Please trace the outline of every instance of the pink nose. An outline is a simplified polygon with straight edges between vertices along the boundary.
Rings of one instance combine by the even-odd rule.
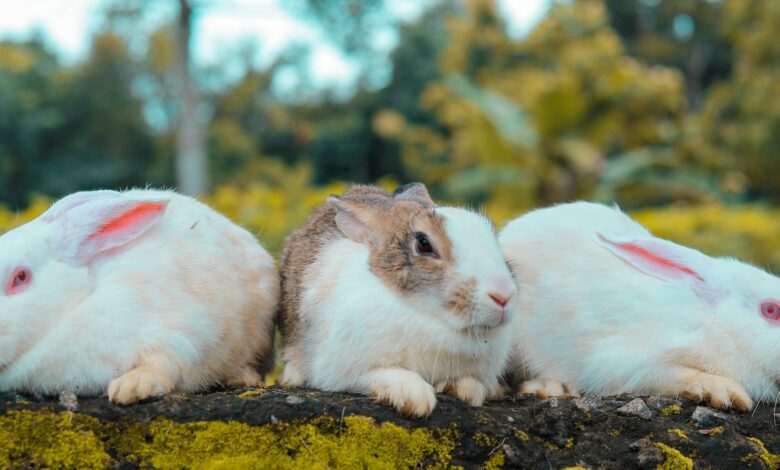
[[[492,292],[488,292],[488,296],[497,304],[501,307],[505,307],[511,298],[514,292],[504,293]]]

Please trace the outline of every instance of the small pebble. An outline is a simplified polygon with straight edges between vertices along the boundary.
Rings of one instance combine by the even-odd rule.
[[[692,415],[691,419],[696,426],[700,428],[707,427],[711,427],[720,423],[727,421],[728,417],[724,414],[707,407],[697,406]]]
[[[510,467],[517,467],[521,466],[521,462],[518,450],[517,450],[508,444],[503,444],[502,449],[504,453],[506,461],[505,463]]]
[[[675,405],[682,406],[682,401],[676,398],[668,397],[664,397],[652,396],[648,397],[646,403],[650,409],[659,410]]]
[[[572,402],[575,408],[582,412],[589,412],[594,409],[598,409],[601,405],[602,401],[598,396],[588,395],[580,398],[575,398]]]
[[[546,403],[550,408],[556,408],[560,406],[560,398],[556,396],[553,396],[543,401],[542,403]]]
[[[661,465],[666,459],[663,452],[649,439],[644,438],[632,443],[629,448],[633,451],[637,453],[637,462],[638,468],[655,468]]]
[[[25,402],[29,401],[27,397],[17,394],[15,394],[13,398],[13,402]]]
[[[630,401],[623,406],[617,409],[617,413],[626,416],[635,416],[639,417],[643,419],[650,419],[652,416],[652,412],[647,406],[645,402],[641,398],[637,398]]]
[[[515,422],[515,419],[513,417],[509,416],[507,416],[507,421],[511,423]]]
[[[76,411],[78,408],[78,399],[76,395],[72,392],[67,390],[63,390],[59,396],[59,404],[65,408],[70,411]]]
[[[288,395],[285,400],[286,404],[293,406],[299,405],[305,402],[305,398],[293,395]]]

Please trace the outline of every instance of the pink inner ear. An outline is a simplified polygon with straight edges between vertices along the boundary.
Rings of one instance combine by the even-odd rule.
[[[614,254],[642,272],[666,281],[681,281],[687,283],[699,297],[711,304],[715,304],[730,295],[728,287],[721,284],[717,281],[718,277],[712,265],[710,258],[695,250],[650,236],[643,238],[632,238],[610,237],[598,233],[599,243]],[[692,265],[697,267],[693,270]]]
[[[691,276],[697,280],[704,282],[704,277],[691,268],[664,256],[662,245],[652,247],[657,249],[655,251],[636,242],[620,242],[610,240],[601,234],[598,234],[600,240],[610,246],[612,251],[624,258],[640,269],[666,277],[678,277],[681,275]]]
[[[658,265],[662,269],[664,268],[672,270],[676,270],[695,277],[698,279],[703,281],[702,276],[692,269],[656,254],[643,247],[630,243],[617,243],[606,240],[603,236],[599,235],[603,241],[614,245],[618,248],[643,259],[645,262]]]
[[[121,215],[100,227],[95,233],[91,234],[88,238],[92,239],[102,237],[128,229],[162,212],[165,208],[165,204],[157,202],[145,202],[139,204]]]

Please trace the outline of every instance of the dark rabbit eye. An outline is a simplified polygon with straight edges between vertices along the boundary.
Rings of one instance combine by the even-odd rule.
[[[761,304],[761,315],[766,319],[772,321],[780,321],[780,306],[777,302],[771,301],[766,301]]]
[[[415,236],[416,243],[415,244],[417,253],[423,256],[434,257],[438,257],[435,249],[430,241],[427,236],[423,233],[417,233]]]

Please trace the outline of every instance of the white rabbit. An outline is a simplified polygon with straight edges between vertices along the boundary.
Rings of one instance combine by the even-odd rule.
[[[412,417],[429,416],[436,404],[435,389],[448,392],[475,407],[500,392],[499,377],[505,367],[511,347],[511,330],[507,325],[516,307],[516,285],[500,251],[492,224],[483,216],[460,208],[436,207],[422,184],[405,185],[392,195],[377,187],[355,186],[341,196],[330,196],[327,205],[316,210],[305,225],[288,237],[281,257],[283,358],[287,361],[282,382],[288,385],[307,385],[326,390],[368,394]]]
[[[126,404],[175,390],[194,391],[219,383],[240,386],[261,384],[258,366],[272,356],[273,322],[278,300],[278,273],[272,258],[251,235],[198,201],[167,191],[135,190],[126,192],[102,191],[76,193],[61,200],[38,218],[0,236],[0,389],[53,395],[64,389],[83,395],[108,394],[110,401]]]
[[[574,395],[578,391],[601,394],[632,393],[682,395],[721,408],[750,409],[753,400],[776,400],[780,365],[780,279],[750,265],[732,259],[708,257],[702,253],[653,236],[650,232],[615,208],[580,202],[536,210],[509,223],[498,236],[504,254],[515,272],[522,295],[515,325],[516,341],[512,372],[534,379],[522,385],[521,392],[535,392],[541,396],[566,394],[564,383]]]

